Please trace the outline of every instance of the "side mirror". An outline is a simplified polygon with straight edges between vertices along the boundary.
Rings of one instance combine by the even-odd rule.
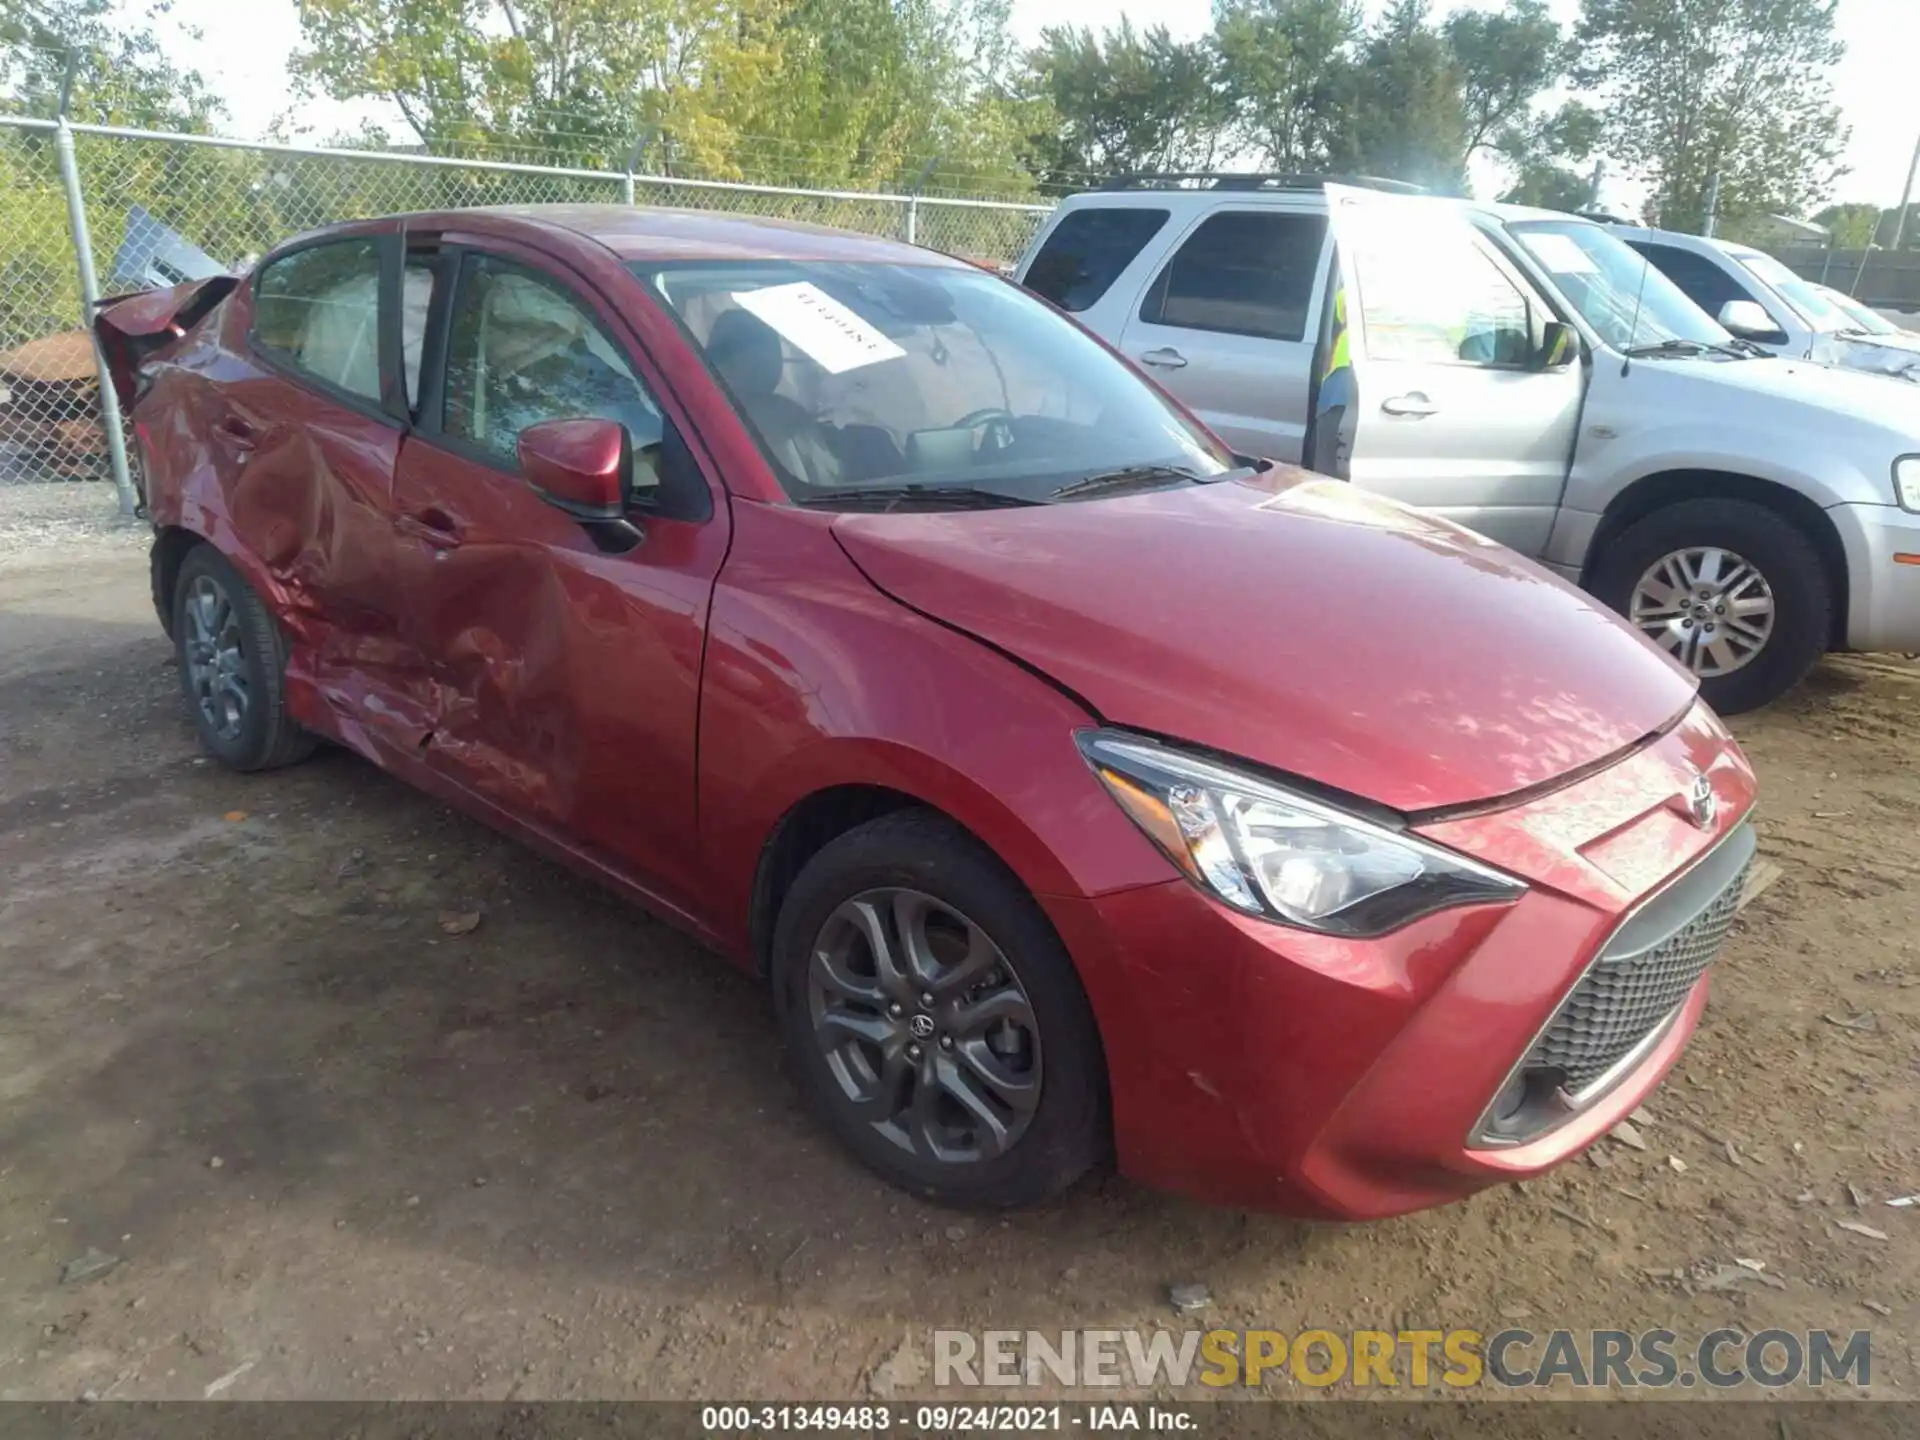
[[[529,486],[541,499],[580,522],[602,549],[618,551],[631,548],[642,537],[626,516],[632,488],[633,456],[629,431],[618,421],[586,417],[539,422],[520,431],[517,442],[518,459]]]
[[[1783,342],[1787,337],[1761,303],[1748,299],[1729,300],[1721,309],[1717,318],[1722,327],[1737,337],[1759,341]]]
[[[1566,322],[1548,319],[1543,325],[1538,364],[1540,369],[1558,369],[1571,364],[1578,358],[1580,351],[1577,333]]]

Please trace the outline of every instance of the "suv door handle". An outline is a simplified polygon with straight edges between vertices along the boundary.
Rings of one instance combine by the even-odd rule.
[[[1383,412],[1391,415],[1418,418],[1429,416],[1438,412],[1439,407],[1430,402],[1427,396],[1418,391],[1383,399],[1380,407]]]
[[[1143,352],[1139,358],[1143,364],[1162,368],[1175,369],[1185,367],[1189,361],[1175,348],[1166,346]]]
[[[463,541],[456,523],[445,512],[431,509],[419,515],[402,514],[395,521],[396,530],[401,534],[420,541],[430,548],[442,552],[457,548]]]

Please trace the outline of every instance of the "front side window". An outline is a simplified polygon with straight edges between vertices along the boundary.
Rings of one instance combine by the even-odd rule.
[[[1328,222],[1323,215],[1264,210],[1219,212],[1207,218],[1183,243],[1148,291],[1139,316],[1146,323],[1288,341],[1303,339]]]
[[[1030,289],[1068,312],[1080,312],[1097,303],[1153,236],[1163,228],[1170,214],[1163,208],[1099,207],[1069,211],[1049,234],[1030,265],[1024,283]]]
[[[1645,256],[1692,301],[1706,313],[1717,318],[1727,303],[1744,300],[1758,302],[1758,297],[1709,258],[1672,246],[1648,242],[1627,242],[1636,250]]]
[[[768,260],[633,266],[634,272],[679,320],[793,499],[824,504],[861,488],[953,486],[1020,500],[1045,500],[1068,484],[1132,467],[1163,467],[1173,479],[1215,477],[1232,469],[1232,457],[1106,348],[1023,290],[977,270],[925,265]]]
[[[1618,350],[1674,344],[1701,347],[1729,346],[1733,338],[1648,260],[1600,226],[1589,222],[1551,220],[1516,222],[1506,227],[1565,299],[1604,342]]]
[[[1837,333],[1858,328],[1858,323],[1824,295],[1818,285],[1803,279],[1779,261],[1763,253],[1740,255],[1739,261],[1746,269],[1781,295],[1811,328],[1822,333]]]
[[[327,385],[370,400],[380,400],[379,299],[383,244],[370,238],[313,245],[267,262],[254,282],[253,338],[255,345]]]
[[[1357,276],[1366,355],[1375,360],[1484,366],[1518,366],[1527,363],[1532,347],[1531,316],[1527,298],[1485,251],[1472,231],[1464,226],[1368,231],[1346,259]]]
[[[462,261],[445,359],[443,434],[462,441],[505,468],[516,468],[519,431],[541,421],[590,417],[617,420],[629,429],[635,454],[635,487],[642,491],[658,482],[641,451],[662,441],[663,416],[621,352],[578,301],[561,286],[531,270],[493,257],[469,253]]]

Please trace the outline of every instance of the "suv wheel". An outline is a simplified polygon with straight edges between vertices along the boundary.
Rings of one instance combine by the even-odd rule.
[[[225,766],[240,771],[263,770],[293,763],[310,755],[317,741],[286,714],[284,694],[284,648],[278,626],[260,598],[224,557],[208,544],[194,547],[180,563],[173,596],[173,634],[179,657],[183,688],[204,748]]]
[[[773,938],[772,979],[783,1035],[811,1109],[859,1159],[896,1185],[950,1205],[1001,1208],[1030,1204],[1067,1187],[1099,1158],[1105,1146],[1104,1069],[1094,1021],[1070,959],[1036,902],[990,852],[943,817],[912,809],[880,817],[833,840],[807,863],[783,901]]]
[[[1594,593],[1700,678],[1702,696],[1719,713],[1738,713],[1766,704],[1795,687],[1825,650],[1831,630],[1833,601],[1826,569],[1810,538],[1790,520],[1763,505],[1729,498],[1681,501],[1641,519],[1618,535],[1599,559],[1592,585]]]

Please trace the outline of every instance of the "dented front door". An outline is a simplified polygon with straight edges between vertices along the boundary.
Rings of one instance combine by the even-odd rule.
[[[425,762],[454,781],[673,903],[687,894],[699,863],[694,845],[694,750],[700,662],[709,596],[725,549],[726,510],[719,505],[702,521],[635,513],[645,538],[625,553],[608,553],[573,519],[539,499],[520,475],[514,445],[518,430],[538,421],[594,413],[627,424],[638,452],[661,437],[667,422],[615,311],[576,277],[558,275],[539,257],[490,241],[488,251],[446,244],[439,257],[441,287],[457,287],[436,302],[415,429],[402,445],[394,489],[395,523],[403,554],[404,629],[429,664],[430,728],[420,741]]]

